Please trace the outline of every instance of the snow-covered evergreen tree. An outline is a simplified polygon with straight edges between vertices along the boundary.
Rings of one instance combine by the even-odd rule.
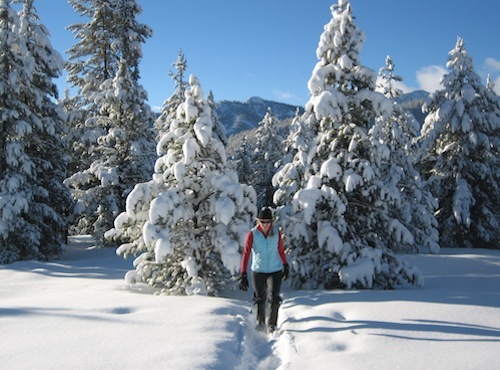
[[[9,1],[4,0],[0,2],[0,60],[0,104],[2,113],[0,135],[0,264],[22,259],[46,259],[57,256],[61,253],[67,230],[66,216],[72,205],[70,193],[62,183],[66,174],[65,151],[61,136],[64,128],[64,114],[54,102],[58,94],[56,86],[52,80],[60,76],[62,69],[62,58],[51,46],[48,32],[36,13],[32,0],[26,0],[19,17],[11,7]]]
[[[68,122],[69,131],[67,140],[72,150],[72,160],[69,167],[70,175],[89,168],[95,159],[95,149],[99,137],[107,134],[100,125],[94,126],[95,120],[90,118],[98,116],[101,107],[95,103],[94,94],[99,91],[101,84],[117,75],[121,59],[125,60],[130,69],[132,80],[139,81],[139,61],[142,56],[141,44],[152,35],[152,30],[147,26],[136,21],[136,16],[142,11],[135,0],[68,0],[77,13],[89,22],[68,25],[68,29],[75,35],[76,42],[68,49],[69,59],[64,65],[67,72],[67,81],[77,90],[71,106],[73,110],[67,112],[71,118]]]
[[[303,126],[301,112],[297,107],[295,115],[291,120],[289,126],[284,128],[285,132],[281,135],[286,136],[282,143],[282,156],[276,164],[276,168],[280,169],[284,166],[292,162],[293,158],[297,152],[300,145],[303,140],[303,136],[301,132],[300,132]],[[273,187],[276,180],[275,180],[274,175],[272,181]],[[275,195],[273,195],[273,203],[274,199]],[[276,169],[275,174],[278,172]]]
[[[468,55],[462,39],[458,38],[455,48],[450,51],[447,66],[449,71],[442,79],[443,89],[431,94],[430,101],[424,107],[428,114],[421,132],[421,158],[419,165],[431,191],[438,198],[439,208],[437,215],[440,233],[440,243],[442,247],[500,247],[500,192],[499,188],[500,172],[499,152],[500,144],[500,100],[494,92],[481,84],[480,78],[474,71],[472,58]]]
[[[161,180],[158,184],[155,180],[137,184],[127,198],[125,210],[115,220],[115,228],[107,232],[107,239],[121,242],[120,250],[119,254],[123,254],[126,259],[130,255],[137,255],[146,250],[142,233],[142,229],[147,219],[151,201],[158,196],[163,186]],[[171,65],[175,67],[175,72],[169,71],[169,75],[174,81],[174,92],[169,98],[164,101],[162,112],[155,121],[154,124],[158,137],[158,141],[169,131],[171,122],[175,120],[179,106],[185,102],[185,94],[190,84],[183,78],[187,68],[187,61],[182,51],[179,51],[177,60]],[[158,151],[157,156],[162,155]],[[122,226],[117,227],[117,223]],[[122,224],[126,224],[125,229]]]
[[[87,19],[89,22],[69,25],[68,29],[73,33],[78,41],[68,50],[69,60],[64,67],[68,74],[67,81],[78,90],[77,96],[81,98],[80,106],[91,110],[95,102],[92,98],[92,94],[97,91],[103,82],[116,76],[121,60],[126,60],[126,64],[131,68],[132,78],[137,81],[139,77],[138,63],[142,56],[141,44],[152,35],[152,30],[146,25],[137,22],[136,17],[141,13],[141,9],[136,0],[68,0],[77,14]]]
[[[134,0],[115,0],[103,7],[112,7],[117,24],[112,27],[114,41],[111,47],[113,57],[122,56],[118,64],[115,76],[104,81],[99,85],[99,89],[87,97],[94,107],[100,107],[98,112],[88,111],[84,127],[91,133],[93,144],[87,141],[89,155],[87,161],[81,164],[81,169],[68,178],[65,182],[72,190],[73,195],[77,200],[76,214],[78,218],[74,232],[92,234],[99,244],[105,244],[104,233],[113,226],[113,221],[124,208],[127,195],[138,182],[145,181],[152,172],[155,155],[155,141],[152,129],[154,118],[150,108],[146,103],[147,94],[138,81],[139,77],[138,66],[141,54],[140,45],[148,28],[137,23],[134,17],[141,11]],[[88,167],[83,167],[88,160]]]
[[[228,143],[228,139],[225,126],[221,122],[216,110],[216,104],[213,92],[210,89],[207,99],[207,103],[211,109],[213,125],[213,132],[216,136],[223,144],[225,147]]]
[[[163,102],[162,111],[160,115],[155,122],[155,127],[158,133],[158,137],[161,138],[165,132],[167,132],[169,128],[168,126],[175,116],[176,114],[177,107],[184,102],[185,96],[185,92],[188,87],[188,83],[184,78],[184,74],[187,68],[187,61],[181,49],[178,53],[178,59],[171,65],[175,67],[175,72],[169,71],[169,75],[174,81],[174,92],[170,97]]]
[[[104,242],[103,234],[113,226],[113,221],[116,217],[125,207],[126,197],[136,183],[143,181],[149,177],[153,167],[155,152],[154,134],[151,128],[153,124],[153,117],[150,107],[146,103],[147,95],[143,88],[131,78],[129,69],[124,60],[115,78],[108,80],[101,85],[99,93],[95,94],[95,98],[101,106],[101,115],[93,118],[95,127],[101,127],[105,134],[98,138],[95,150],[95,159],[89,168],[76,173],[69,178],[65,182],[72,190],[74,196],[77,200],[77,212],[79,219],[76,227],[80,233],[91,233],[100,244]]]
[[[128,242],[121,245],[116,253],[126,256],[133,254],[138,256],[134,262],[134,269],[125,276],[129,283],[145,283],[167,294],[205,294],[216,295],[224,286],[229,275],[238,271],[240,260],[240,249],[256,214],[254,189],[239,183],[236,173],[227,167],[225,147],[213,130],[213,118],[210,106],[203,98],[202,88],[196,77],[190,76],[190,89],[186,91],[185,101],[178,107],[176,114],[157,146],[158,155],[152,180],[146,183],[138,184],[128,197],[126,211],[117,217],[114,229],[108,233],[108,237],[129,238]]]
[[[275,177],[275,183],[283,187],[277,193],[276,199],[284,195],[293,194],[292,203],[283,206],[281,219],[287,240],[288,251],[293,268],[292,286],[315,288],[321,284],[327,287],[338,286],[368,288],[391,288],[405,283],[421,284],[421,276],[419,272],[405,265],[384,247],[384,243],[387,239],[391,220],[388,209],[386,189],[380,176],[379,164],[373,159],[380,155],[379,150],[389,150],[386,146],[374,145],[370,142],[368,132],[375,119],[379,117],[388,118],[392,112],[392,102],[375,90],[376,73],[360,64],[359,53],[365,36],[354,23],[350,3],[342,0],[331,7],[332,19],[324,28],[317,51],[318,61],[308,85],[311,95],[302,119],[306,139],[297,152],[292,163],[284,166]]]
[[[229,159],[229,165],[238,175],[239,181],[244,184],[250,184],[252,180],[253,176],[253,162],[254,148],[255,144],[249,139],[248,135],[244,134],[246,135],[242,135],[241,140],[236,141],[238,145],[231,149],[227,151],[231,153]],[[235,136],[233,134],[232,138],[233,140]]]
[[[248,183],[253,186],[257,194],[257,208],[259,209],[265,206],[273,206],[273,200],[274,188],[272,184],[272,178],[277,171],[276,164],[283,159],[283,137],[279,134],[278,120],[269,107],[267,112],[263,118],[258,124],[255,134],[255,147],[253,155],[251,176]]]
[[[392,60],[391,56],[386,56],[386,65],[380,69],[379,74],[379,79],[377,83],[377,87],[388,99],[397,100],[403,93],[403,91],[397,87],[397,84],[401,82],[403,78],[395,73],[395,65]]]
[[[285,156],[278,166],[279,170],[273,175],[272,183],[276,190],[273,196],[274,204],[291,204],[294,195],[302,186],[306,182],[305,177],[308,170],[308,156],[309,146],[313,143],[318,132],[316,116],[306,111],[302,116],[297,109],[296,114],[291,123],[288,135],[284,143]]]
[[[386,119],[376,119],[375,124],[370,131],[370,135],[373,145],[386,146],[389,150],[376,151],[381,155],[376,159],[380,164],[380,174],[385,184],[391,220],[390,229],[393,235],[387,241],[388,247],[396,252],[412,252],[420,250],[424,247],[434,253],[439,253],[439,241],[438,224],[433,212],[437,207],[437,202],[429,191],[424,189],[424,183],[415,167],[415,155],[417,151],[415,140],[419,135],[420,125],[410,112],[404,111],[396,101],[403,93],[395,86],[403,79],[394,73],[394,64],[389,55],[386,59],[386,66],[380,69],[379,86],[386,97],[394,101],[394,107],[392,115]]]
[[[487,90],[491,93],[492,91],[494,94],[494,89],[495,85],[491,80],[491,76],[489,73],[487,76],[486,86]]]
[[[68,0],[69,4],[73,7],[76,13],[89,22],[72,24],[67,27],[75,36],[76,41],[67,52],[69,56],[64,67],[67,73],[67,81],[76,91],[75,97],[66,97],[64,107],[69,117],[67,123],[68,129],[67,142],[71,149],[71,161],[68,167],[70,176],[89,167],[92,162],[92,158],[98,137],[105,134],[100,127],[93,127],[87,118],[97,115],[99,110],[90,96],[99,90],[99,86],[106,80],[114,77],[118,69],[118,59],[113,53],[111,46],[116,44],[116,34],[113,30],[115,24],[113,20],[114,6],[115,1],[101,0]]]

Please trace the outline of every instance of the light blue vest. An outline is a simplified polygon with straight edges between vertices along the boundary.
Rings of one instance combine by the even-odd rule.
[[[278,227],[274,226],[272,230],[266,238],[261,231],[257,230],[257,226],[251,229],[253,236],[252,257],[251,270],[255,272],[266,273],[273,273],[282,270],[283,266],[279,254],[278,250],[279,232]]]

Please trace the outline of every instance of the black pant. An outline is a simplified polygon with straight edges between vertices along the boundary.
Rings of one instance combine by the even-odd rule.
[[[271,273],[266,273],[252,272],[252,281],[254,289],[253,299],[257,306],[257,320],[259,324],[265,324],[265,306],[266,298],[270,304],[268,325],[274,328],[277,323],[277,313],[281,300],[280,293],[282,278],[282,270]]]

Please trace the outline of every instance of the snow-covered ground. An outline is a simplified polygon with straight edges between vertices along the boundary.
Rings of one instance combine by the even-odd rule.
[[[116,256],[113,250],[92,248],[90,239],[74,238],[62,260],[54,262],[20,262],[0,267],[0,367],[5,369],[331,369],[495,369],[500,365],[500,251],[467,249],[445,249],[438,255],[406,255],[401,257],[420,268],[427,279],[423,288],[391,291],[292,291],[285,282],[284,303],[280,312],[281,333],[272,340],[254,330],[253,314],[249,313],[251,292],[230,291],[226,298],[157,296],[129,290],[123,278],[132,263]]]

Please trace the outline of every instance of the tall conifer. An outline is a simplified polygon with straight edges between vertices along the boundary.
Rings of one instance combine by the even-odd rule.
[[[439,203],[437,217],[439,224],[441,247],[499,247],[500,233],[500,163],[499,159],[500,137],[500,100],[492,90],[482,84],[480,78],[474,70],[472,57],[467,53],[463,40],[458,38],[455,48],[450,51],[447,66],[449,71],[442,80],[443,89],[434,93],[425,108],[428,114],[422,129],[421,141],[421,157],[419,165],[431,191],[437,198]]]
[[[332,19],[324,28],[317,50],[318,60],[308,84],[311,96],[302,119],[305,137],[291,165],[285,165],[275,178],[285,186],[277,191],[277,198],[295,187],[291,205],[285,205],[282,211],[282,220],[293,268],[292,282],[295,287],[341,286],[367,288],[390,288],[406,283],[421,284],[420,274],[397,259],[386,247],[388,227],[391,221],[388,204],[384,193],[386,189],[380,175],[379,163],[375,160],[387,147],[373,144],[369,139],[369,130],[375,119],[389,117],[393,110],[391,101],[375,90],[376,73],[361,65],[359,53],[365,36],[355,24],[350,3],[342,0],[331,7]]]
[[[73,6],[84,14],[88,14],[90,9],[94,9],[91,22],[84,25],[74,25],[70,27],[78,35],[83,35],[78,44],[82,48],[73,47],[71,58],[80,61],[68,64],[69,81],[73,82],[83,96],[81,109],[85,110],[85,114],[76,117],[85,117],[84,123],[78,123],[76,133],[81,129],[83,134],[74,142],[75,157],[82,160],[76,171],[65,182],[72,190],[73,196],[77,199],[75,232],[92,234],[99,244],[106,244],[104,233],[113,226],[113,220],[125,207],[126,197],[136,183],[146,180],[152,171],[155,156],[154,149],[153,115],[147,102],[147,93],[139,84],[139,61],[142,55],[140,44],[152,33],[148,27],[137,22],[136,17],[142,11],[135,0],[114,0],[105,2],[96,0],[90,2],[90,8],[86,8],[82,5],[86,1],[72,1]],[[98,38],[89,34],[88,30],[100,30],[104,37]],[[92,67],[102,72],[95,74],[90,73]],[[86,56],[85,63],[79,59]],[[80,156],[82,150],[87,155]]]
[[[424,187],[424,183],[415,165],[418,148],[415,141],[419,135],[420,125],[411,113],[404,110],[397,102],[402,93],[397,87],[397,82],[402,81],[401,77],[395,74],[392,59],[388,56],[386,60],[386,66],[380,69],[380,87],[386,97],[393,101],[393,113],[388,117],[378,117],[369,132],[373,145],[381,146],[389,149],[377,151],[379,155],[374,159],[379,162],[380,174],[385,187],[384,194],[389,205],[388,209],[390,217],[389,228],[389,233],[385,233],[387,246],[395,252],[403,252],[430,251],[434,253],[439,253],[439,242],[438,223],[433,213],[437,208],[437,202],[431,193]]]
[[[121,245],[117,252],[126,257],[130,255],[138,256],[134,262],[135,269],[127,273],[126,280],[132,284],[147,284],[166,294],[205,294],[216,295],[222,290],[232,274],[239,270],[240,256],[239,250],[256,214],[254,188],[239,184],[237,174],[227,167],[225,148],[214,128],[214,122],[210,105],[203,97],[203,92],[197,77],[190,76],[190,88],[186,91],[184,102],[178,106],[175,116],[158,144],[158,155],[152,180],[146,183],[137,184],[128,197],[126,211],[117,217],[114,229],[107,234],[111,238],[129,238],[128,242]]]
[[[53,79],[60,76],[62,69],[62,58],[51,46],[47,29],[40,21],[31,0],[25,1],[19,17],[11,7],[9,1],[3,0],[0,3],[0,26],[2,30],[0,38],[0,75],[1,99],[0,103],[2,112],[0,142],[0,262],[10,262],[22,259],[46,259],[59,256],[62,251],[67,229],[66,217],[72,205],[72,201],[68,189],[61,183],[66,175],[65,148],[62,141],[64,114],[53,101],[59,96]]]

